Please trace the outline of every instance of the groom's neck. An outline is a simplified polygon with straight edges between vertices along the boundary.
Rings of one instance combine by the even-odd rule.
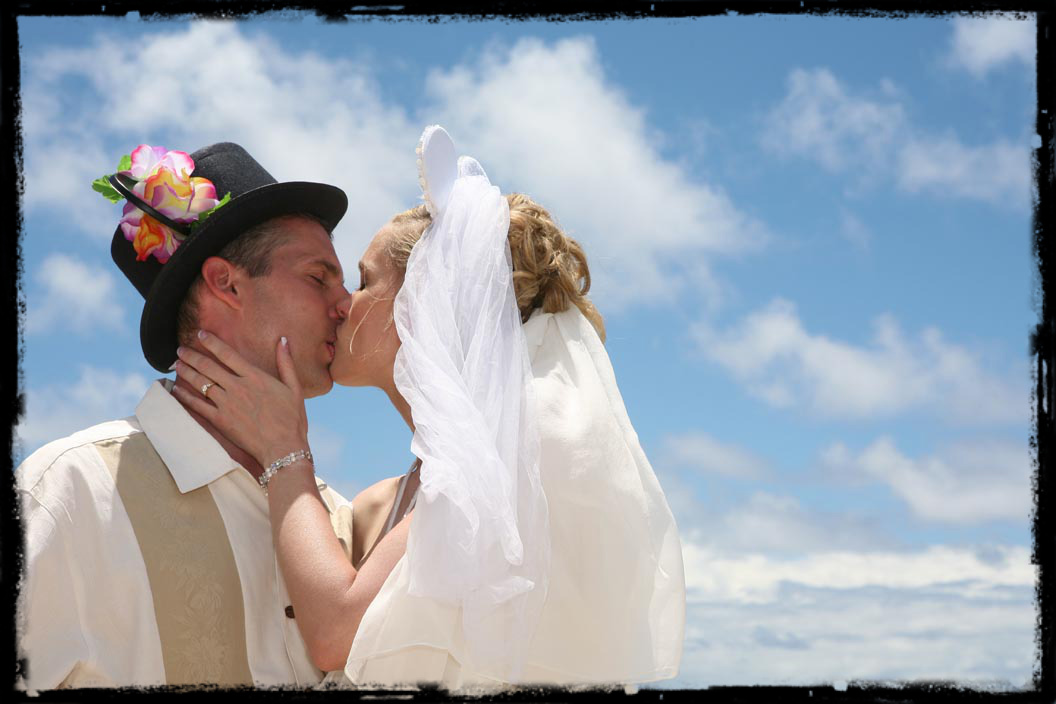
[[[194,420],[220,444],[230,457],[241,465],[257,480],[263,473],[263,467],[248,453],[232,442],[210,423],[206,418],[187,406],[180,403]],[[194,393],[199,392],[183,379],[177,376],[175,383],[185,389]]]

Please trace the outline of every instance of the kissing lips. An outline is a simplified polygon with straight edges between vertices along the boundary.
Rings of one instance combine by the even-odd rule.
[[[333,362],[336,352],[336,348],[335,343],[331,341],[328,341],[325,343],[327,348],[330,362]]]

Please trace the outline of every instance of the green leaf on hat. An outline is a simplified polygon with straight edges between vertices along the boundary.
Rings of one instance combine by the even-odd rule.
[[[206,219],[231,200],[231,194],[229,191],[213,208],[200,214],[194,223],[190,226],[195,229],[203,223]]]
[[[126,154],[121,159],[118,166],[118,171],[124,171],[131,170],[132,166],[131,156]]]
[[[125,197],[112,187],[108,180],[109,177],[104,175],[92,182],[92,189],[98,192],[113,203],[117,203]]]

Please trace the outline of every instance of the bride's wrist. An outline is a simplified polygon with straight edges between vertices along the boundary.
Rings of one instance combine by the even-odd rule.
[[[259,483],[267,496],[269,486],[273,479],[280,473],[288,473],[296,468],[306,469],[314,475],[314,464],[312,456],[305,443],[304,448],[279,457],[264,467],[264,471],[259,478]]]
[[[289,439],[275,440],[258,452],[257,460],[262,467],[266,468],[273,463],[293,453],[303,450],[311,451],[307,440],[303,439]]]

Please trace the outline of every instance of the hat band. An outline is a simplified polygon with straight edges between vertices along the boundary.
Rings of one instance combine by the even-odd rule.
[[[182,242],[190,233],[190,227],[185,224],[177,223],[154,208],[139,197],[125,181],[134,184],[134,180],[118,172],[108,177],[109,183],[131,203],[141,210],[173,231],[174,237]]]

